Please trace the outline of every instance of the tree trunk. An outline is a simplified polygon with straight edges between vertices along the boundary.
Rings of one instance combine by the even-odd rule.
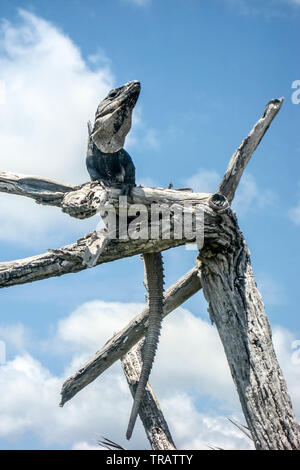
[[[145,204],[150,215],[152,202],[169,206],[171,231],[169,237],[119,240],[110,238],[105,230],[85,235],[73,244],[29,258],[0,263],[0,288],[79,271],[93,266],[142,253],[158,252],[193,241],[185,234],[180,238],[175,237],[175,228],[183,221],[178,215],[185,205],[198,205],[204,214],[204,245],[198,257],[198,273],[192,270],[165,293],[164,316],[170,312],[202,287],[209,306],[211,320],[216,324],[239,396],[243,411],[257,449],[300,449],[300,429],[294,415],[284,379],[273,349],[270,326],[264,311],[264,306],[253,276],[248,248],[230,206],[244,170],[252,155],[283,103],[283,98],[269,101],[262,116],[233,155],[216,194],[212,195],[204,193],[192,194],[169,189],[138,187],[133,189],[130,204]],[[81,219],[92,216],[100,210],[102,215],[110,206],[117,208],[119,200],[120,190],[111,188],[105,189],[98,181],[77,186],[65,185],[45,178],[4,172],[0,172],[0,191],[32,198],[38,203],[56,206],[69,215]],[[127,352],[145,334],[148,312],[147,308],[117,334],[87,363],[63,384],[61,406]],[[134,356],[128,356],[125,360],[129,378],[135,372],[131,365],[137,362],[134,348]],[[166,446],[173,444],[166,428],[163,439],[154,431],[152,442],[168,440]],[[146,422],[146,432],[155,425],[152,418]],[[195,240],[199,241],[199,231]],[[130,389],[134,386],[130,379]],[[160,220],[163,236],[163,224]]]
[[[211,321],[216,324],[227,358],[233,379],[237,389],[244,415],[253,438],[256,449],[280,450],[285,449],[289,450],[296,449],[300,450],[300,428],[295,418],[286,385],[273,348],[270,325],[265,314],[263,302],[255,282],[250,262],[250,254],[242,233],[237,224],[235,216],[230,212],[220,215],[220,221],[227,235],[231,237],[231,245],[226,248],[218,244],[218,240],[206,243],[199,256],[199,274],[204,294],[209,304],[209,310]]]

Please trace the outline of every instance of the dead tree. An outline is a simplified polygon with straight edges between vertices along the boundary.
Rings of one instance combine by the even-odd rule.
[[[132,190],[132,203],[145,205],[150,214],[151,203],[160,203],[181,209],[186,203],[200,207],[204,214],[204,244],[198,255],[195,267],[166,291],[164,295],[164,315],[168,314],[201,289],[209,305],[210,319],[217,327],[237,390],[247,425],[251,433],[256,449],[300,449],[300,428],[295,418],[287,388],[273,348],[271,332],[261,296],[256,286],[250,262],[249,251],[235,215],[230,206],[244,169],[269,126],[281,107],[283,99],[269,101],[262,116],[231,158],[226,172],[215,194],[193,193],[163,188],[137,187]],[[150,252],[160,252],[192,241],[184,236],[179,239],[174,237],[154,239],[111,239],[106,229],[85,235],[72,244],[24,259],[0,263],[0,287],[6,287],[70,273],[78,272],[92,265],[98,265],[122,258]],[[98,211],[105,211],[108,205],[118,208],[120,190],[103,188],[98,182],[87,183],[80,186],[63,185],[43,178],[1,172],[0,177],[0,191],[33,198],[37,203],[56,206],[69,215],[81,219],[93,216]],[[61,406],[118,360],[122,360],[129,386],[133,391],[137,381],[140,362],[139,351],[135,346],[146,334],[148,309],[146,305],[144,310],[106,343],[102,349],[63,384]],[[152,447],[156,449],[170,449],[175,448],[171,435],[154,396],[148,388],[140,414]],[[176,220],[175,210],[171,218],[171,225],[174,229]]]

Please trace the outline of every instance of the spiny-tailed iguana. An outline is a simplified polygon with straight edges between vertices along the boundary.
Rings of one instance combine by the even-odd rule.
[[[105,186],[120,186],[123,194],[129,194],[135,185],[135,168],[130,156],[123,148],[125,138],[131,127],[132,112],[140,92],[140,83],[136,81],[131,81],[120,87],[112,90],[99,105],[96,112],[94,125],[93,129],[89,129],[89,138],[86,162],[88,171],[92,180],[100,180]],[[149,313],[149,322],[145,342],[142,353],[143,363],[142,369],[135,393],[133,405],[126,435],[127,439],[131,437],[145,389],[151,370],[155,355],[161,327],[163,306],[163,265],[161,253],[145,253],[143,257],[145,266],[145,284],[148,291]]]

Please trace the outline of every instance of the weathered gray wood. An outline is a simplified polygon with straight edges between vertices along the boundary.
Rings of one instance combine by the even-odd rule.
[[[0,263],[0,288],[27,283],[71,273],[75,273],[88,268],[86,262],[89,258],[90,248],[101,246],[106,238],[104,233],[100,234],[94,232],[84,237],[73,244],[65,246],[60,249],[52,250],[42,254],[22,259]],[[162,251],[169,248],[179,246],[187,242],[184,238],[183,240],[158,240],[154,242],[146,240],[132,240],[125,242],[114,240],[109,240],[97,261],[97,265],[136,255],[145,252],[158,251]]]
[[[146,333],[149,313],[149,309],[147,306],[138,316],[134,317],[132,321],[116,334],[97,352],[93,358],[86,363],[72,376],[65,381],[62,387],[61,395],[62,395],[60,406],[62,406],[76,394],[94,380],[115,362],[128,352]],[[201,284],[197,274],[198,272],[197,268],[194,268],[164,292],[164,307],[163,311],[164,317],[178,307],[189,298],[201,289]]]
[[[148,382],[146,386],[142,402],[139,408],[139,414],[146,432],[147,437],[153,450],[176,450],[175,445],[168,426],[153,390],[149,382]],[[145,340],[141,340],[124,356],[123,356],[121,361],[124,373],[126,377],[132,396],[134,398],[142,367],[141,349]]]
[[[264,114],[255,125],[250,133],[243,141],[230,160],[228,167],[219,187],[218,192],[226,196],[227,200],[231,203],[243,172],[251,156],[256,149],[264,135],[268,129],[272,121],[280,110],[283,100],[283,98],[271,100],[266,106]]]
[[[17,195],[20,195],[34,199],[39,203],[43,203],[48,205],[61,206],[62,201],[66,193],[74,190],[76,187],[72,185],[67,185],[56,182],[52,180],[32,175],[27,175],[5,172],[0,172],[0,192],[4,192]]]
[[[152,202],[182,205],[188,202],[200,205],[204,213],[204,230],[205,242],[200,254],[198,267],[201,284],[208,302],[211,319],[217,326],[238,392],[247,423],[257,449],[300,449],[300,430],[295,418],[285,383],[274,352],[271,332],[262,301],[254,280],[248,249],[235,217],[229,207],[242,174],[250,158],[283,103],[282,99],[271,101],[266,107],[264,114],[233,156],[216,195],[183,193],[178,191],[150,188],[134,188],[132,203],[143,203],[149,208]],[[0,264],[0,287],[4,287],[86,269],[91,260],[99,264],[139,253],[161,251],[191,241],[186,239],[176,240],[169,239],[147,240],[107,240],[107,232],[87,234],[74,244],[33,257]],[[89,183],[76,188],[36,177],[0,173],[0,191],[32,197],[38,202],[58,206],[71,216],[81,218],[89,217],[110,204],[116,207],[120,192],[116,189],[105,190],[99,183]],[[61,405],[93,380],[104,370],[129,349],[143,336],[146,323],[144,311],[136,324],[132,322],[109,342],[99,353],[63,385]],[[177,293],[178,299],[182,299],[183,288]],[[173,297],[172,308],[176,304]],[[125,342],[125,349],[120,342]],[[198,283],[196,291],[201,287]]]
[[[172,233],[174,226],[176,214],[170,218],[171,224],[170,237],[163,239],[129,239],[125,240],[111,239],[107,242],[107,233],[103,231],[96,231],[81,238],[75,243],[57,249],[49,250],[45,253],[27,258],[0,263],[0,288],[40,280],[65,274],[78,272],[91,266],[90,261],[100,247],[102,247],[102,251],[95,263],[96,265],[143,253],[161,251],[188,243],[194,240],[184,236],[180,239],[174,239]],[[152,202],[158,201],[167,205],[183,208],[186,203],[198,205],[204,214],[204,238],[217,238],[219,234],[218,218],[209,205],[210,194],[185,193],[180,191],[146,188],[135,188],[133,192],[133,203],[144,203],[149,209]],[[98,185],[98,196],[96,191],[91,190],[94,196],[94,203],[99,196],[104,205],[106,201],[118,209],[119,190],[104,190]],[[75,211],[78,217],[78,207],[85,213],[91,210],[92,201],[87,202],[85,206],[81,201],[78,205],[72,200],[73,206],[69,200],[67,207],[71,211],[71,207],[77,207]],[[81,189],[66,196],[70,198],[82,193]],[[97,205],[101,204],[98,199]]]
[[[255,282],[250,262],[250,254],[243,236],[231,211],[227,209],[223,212],[216,207],[222,220],[221,224],[228,237],[231,232],[231,246],[219,245],[220,240],[207,240],[199,255],[199,274],[204,294],[208,302],[211,320],[216,324],[239,396],[243,411],[257,449],[300,449],[300,429],[295,417],[286,385],[273,348],[271,330],[264,310],[264,306]],[[282,105],[283,98],[267,103],[264,114],[234,154],[217,192],[227,197],[229,203],[233,200],[235,192],[243,172],[251,156]]]
[[[265,314],[263,303],[255,282],[250,262],[250,254],[243,236],[231,211],[221,214],[223,228],[231,240],[230,246],[219,245],[216,239],[213,244],[208,240],[199,256],[199,274],[204,294],[209,304],[209,311],[212,322],[216,324],[227,358],[233,379],[237,388],[243,411],[257,449],[300,449],[300,429],[293,412],[285,381],[275,355],[269,323]]]
[[[120,189],[114,188],[106,188],[99,182],[90,182],[77,186],[62,184],[52,180],[37,176],[4,172],[0,172],[0,192],[4,192],[31,198],[40,204],[60,207],[62,211],[75,218],[83,219],[88,218],[96,214],[106,204],[113,204],[117,209],[120,193]],[[197,204],[209,198],[210,194],[206,193],[190,193],[188,187],[186,192],[181,189],[174,189],[154,188],[142,186],[133,188],[132,193],[131,204],[143,204],[149,207],[152,203],[173,205],[171,204],[177,204],[182,205],[186,203],[193,204]]]

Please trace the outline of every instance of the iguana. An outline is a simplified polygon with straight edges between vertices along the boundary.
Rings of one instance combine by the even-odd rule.
[[[135,168],[130,156],[123,147],[126,136],[131,127],[132,112],[140,92],[140,82],[132,81],[118,88],[111,90],[104,100],[100,102],[96,112],[93,129],[89,128],[89,136],[86,162],[88,171],[92,180],[98,180],[107,186],[120,186],[123,194],[129,195],[135,184]],[[142,354],[143,362],[141,374],[136,388],[133,405],[126,434],[127,440],[131,437],[145,389],[151,370],[155,355],[161,327],[163,306],[163,265],[161,253],[145,253],[143,256],[145,268],[145,284],[148,291],[149,315],[149,322]]]

